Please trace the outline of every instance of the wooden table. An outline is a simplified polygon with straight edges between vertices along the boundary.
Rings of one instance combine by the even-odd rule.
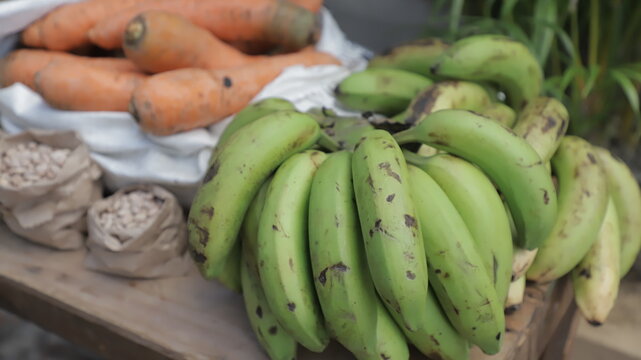
[[[62,252],[51,250],[25,241],[12,234],[2,223],[0,229],[0,306],[22,317],[108,358],[123,360],[128,359],[266,359],[254,338],[245,315],[241,296],[225,289],[214,282],[207,282],[193,269],[189,276],[169,279],[137,281],[114,277],[86,270],[83,266],[85,251]],[[526,302],[521,310],[508,317],[508,330],[502,355],[490,357],[475,352],[473,359],[537,359],[542,355],[547,359],[563,359],[554,355],[564,350],[567,337],[576,322],[570,287],[563,281],[554,286],[529,288]],[[300,349],[300,359],[351,359],[350,354],[333,342],[323,354],[314,354]],[[545,349],[556,343],[558,348],[553,354],[545,355]],[[411,358],[424,358],[417,354]],[[558,314],[570,314],[564,318]]]

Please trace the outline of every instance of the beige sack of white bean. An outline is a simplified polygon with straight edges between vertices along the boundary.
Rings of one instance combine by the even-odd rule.
[[[92,160],[87,147],[73,131],[37,131],[33,130],[0,138],[0,210],[7,225],[13,232],[37,243],[61,250],[77,249],[83,247],[86,231],[86,211],[91,204],[102,197],[101,170]]]
[[[106,273],[135,278],[152,278],[180,276],[192,270],[193,264],[187,252],[187,231],[183,211],[174,195],[161,187],[152,185],[135,185],[121,189],[109,197],[94,203],[88,211],[87,220],[89,234],[87,245],[89,250],[85,263],[88,268]]]

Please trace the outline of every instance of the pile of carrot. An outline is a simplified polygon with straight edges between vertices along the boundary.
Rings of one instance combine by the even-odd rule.
[[[21,34],[23,48],[14,51],[0,61],[0,87],[20,82],[36,91],[52,106],[60,109],[90,111],[130,111],[144,131],[156,135],[168,135],[213,124],[240,110],[268,83],[278,76],[287,66],[299,65],[340,64],[336,58],[312,49],[320,33],[319,11],[323,0],[89,0],[58,7],[28,26]],[[120,54],[115,56],[97,57],[78,55],[99,47],[103,53]]]

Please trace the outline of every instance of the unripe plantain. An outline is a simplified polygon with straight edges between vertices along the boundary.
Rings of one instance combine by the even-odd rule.
[[[509,129],[495,121],[468,111],[460,110],[443,110],[421,118],[415,127],[395,134],[395,138],[400,144],[417,143],[426,144],[461,157],[480,167],[496,185],[507,201],[517,229],[517,242],[520,246],[530,249],[537,248],[549,233],[556,219],[556,194],[551,177],[537,153],[521,138],[517,136]]]
[[[441,188],[455,207],[471,233],[483,262],[484,267],[496,290],[499,301],[504,302],[506,297],[511,276],[512,254],[512,237],[509,220],[500,197],[492,183],[481,170],[463,159],[445,154],[441,154],[426,158],[413,156],[407,158],[409,162],[425,171]],[[483,205],[483,211],[479,211],[479,204]]]
[[[392,115],[405,109],[410,102],[419,92],[432,84],[432,80],[420,75],[401,70],[380,68],[382,69],[369,69],[349,75],[335,89],[335,95],[338,101],[347,108],[363,111],[371,111],[387,115]]]
[[[263,185],[251,204],[244,219],[241,232],[242,241],[242,252],[240,273],[243,292],[244,305],[253,331],[262,347],[272,360],[290,360],[296,357],[297,343],[279,324],[270,308],[261,285],[256,256],[258,225],[264,202],[265,195],[269,183],[269,179]]]
[[[399,146],[388,132],[381,130],[373,130],[365,135],[363,139],[356,147],[352,160],[353,183],[367,259],[374,284],[383,302],[399,325],[413,332],[425,321],[428,304],[427,282],[428,276],[422,238],[408,181],[406,164]]]
[[[615,303],[618,293],[620,278],[620,236],[619,221],[614,203],[610,197],[608,202],[607,209],[596,240],[586,255],[572,272],[572,281],[577,305],[588,322],[593,325],[598,326],[604,323]]]
[[[489,81],[497,84],[506,91],[508,101],[517,112],[530,101],[540,94],[543,82],[543,70],[534,56],[524,44],[501,35],[474,35],[459,40],[446,50],[432,67],[432,74],[439,76],[444,76],[463,80],[482,81]]]
[[[464,338],[480,347],[486,354],[495,354],[500,350],[505,328],[505,321],[503,311],[503,300],[499,300],[491,279],[483,263],[481,255],[478,251],[475,242],[464,221],[446,194],[430,176],[418,167],[408,165],[409,179],[419,216],[418,220],[423,236],[426,255],[430,268],[430,283],[451,323]]]
[[[559,185],[558,195],[559,201],[559,211],[553,230],[541,246],[533,263],[527,273],[528,280],[539,282],[548,282],[557,279],[571,271],[581,260],[589,250],[597,237],[598,231],[605,214],[608,196],[606,179],[592,147],[587,141],[575,136],[565,136],[551,161],[553,169],[557,177]]]
[[[620,159],[616,158],[606,149],[595,147],[595,151],[605,172],[608,185],[608,190],[616,208],[619,221],[619,225],[621,240],[621,248],[620,259],[621,263],[620,272],[621,277],[625,276],[632,267],[641,249],[641,191],[634,175],[626,164]]]
[[[278,321],[297,342],[314,352],[322,352],[330,340],[324,324],[323,316],[315,292],[309,258],[308,229],[308,218],[309,196],[313,177],[317,169],[327,156],[319,151],[309,150],[292,156],[280,166],[273,176],[266,193],[264,207],[259,221],[256,254],[261,282],[265,295],[271,309]]]
[[[363,246],[352,181],[350,152],[338,152],[329,155],[317,171],[312,184],[309,208],[309,238],[310,256],[316,291],[330,334],[334,337],[359,359],[405,359],[409,357],[409,352],[404,336],[377,296],[369,271]]]
[[[450,45],[437,38],[427,38],[396,46],[386,52],[371,59],[368,64],[368,68],[391,68],[404,70],[419,74],[426,76],[430,76],[430,69],[434,62]]]

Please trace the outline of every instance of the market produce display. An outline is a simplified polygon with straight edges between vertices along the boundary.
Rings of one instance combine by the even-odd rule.
[[[641,191],[629,168],[607,151],[568,133],[569,115],[562,103],[541,93],[543,77],[540,65],[524,45],[505,37],[476,35],[448,44],[436,39],[403,45],[371,60],[369,68],[344,79],[336,88],[336,98],[342,107],[363,112],[361,116],[340,116],[330,109],[312,109],[302,113],[282,99],[266,99],[245,107],[232,122],[210,158],[210,166],[188,215],[189,249],[203,276],[242,291],[248,317],[258,340],[272,360],[295,358],[297,343],[314,352],[321,352],[333,338],[360,359],[407,359],[410,343],[430,359],[467,359],[472,345],[491,355],[499,352],[506,332],[504,312],[514,311],[522,303],[527,280],[546,284],[567,275],[572,278],[577,305],[590,324],[603,324],[615,301],[620,277],[624,276],[641,247]]]
[[[163,136],[212,125],[241,110],[269,83],[279,76],[285,68],[296,65],[306,66],[340,64],[333,56],[313,49],[320,36],[321,24],[319,10],[323,1],[229,0],[186,1],[182,0],[90,0],[59,6],[32,23],[21,34],[22,48],[13,51],[0,60],[0,87],[20,82],[37,92],[52,107],[64,110],[130,112],[143,131],[154,135]]]

